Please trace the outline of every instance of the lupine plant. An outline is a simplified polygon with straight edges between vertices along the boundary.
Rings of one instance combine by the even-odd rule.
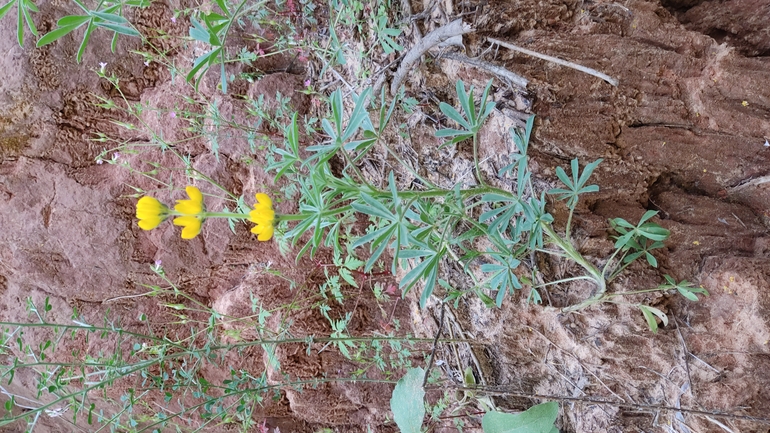
[[[553,225],[554,219],[546,210],[545,192],[535,192],[528,166],[528,149],[535,117],[529,119],[524,130],[510,132],[518,152],[510,157],[511,163],[498,172],[499,176],[513,176],[516,181],[515,192],[491,186],[482,178],[478,157],[478,133],[495,104],[487,101],[491,83],[487,84],[478,103],[474,99],[474,88],[467,92],[461,80],[456,88],[462,111],[444,103],[440,105],[441,112],[461,127],[438,130],[436,136],[452,138],[446,145],[453,145],[469,139],[473,142],[476,186],[441,188],[419,174],[381,140],[382,133],[393,113],[397,98],[387,104],[383,93],[377,113],[379,126],[375,128],[365,104],[369,101],[369,90],[353,97],[355,104],[349,117],[345,119],[341,90],[334,91],[329,99],[330,117],[320,121],[328,139],[299,151],[299,118],[295,114],[283,130],[284,144],[271,149],[273,156],[268,168],[276,173],[275,180],[284,177],[294,184],[299,193],[299,214],[275,215],[270,197],[260,192],[253,210],[244,213],[206,212],[198,188],[187,186],[189,200],[179,200],[173,211],[150,196],[141,198],[136,207],[142,229],[152,229],[168,216],[174,216],[174,224],[183,226],[182,238],[194,238],[200,231],[202,222],[207,218],[218,217],[249,220],[257,225],[252,230],[262,241],[271,239],[276,226],[281,225],[281,238],[295,244],[304,244],[298,251],[298,258],[309,252],[312,257],[321,247],[329,247],[338,255],[347,253],[347,245],[340,239],[358,215],[367,215],[370,223],[365,233],[349,241],[354,249],[367,247],[364,272],[369,272],[388,255],[391,264],[385,266],[394,275],[402,271],[400,289],[406,292],[417,286],[421,287],[420,306],[424,307],[437,285],[446,288],[448,301],[473,292],[489,305],[501,306],[506,296],[530,282],[522,263],[533,252],[565,257],[582,267],[586,274],[531,286],[530,299],[540,303],[539,289],[576,280],[590,280],[597,288],[589,299],[563,309],[569,313],[600,302],[619,302],[617,293],[608,293],[608,285],[625,269],[640,258],[657,268],[657,260],[651,251],[662,247],[670,232],[651,220],[657,212],[647,211],[636,225],[620,218],[609,220],[617,234],[614,251],[600,269],[584,257],[573,244],[570,237],[573,216],[581,195],[598,191],[598,186],[587,183],[601,159],[587,164],[581,172],[578,159],[571,160],[571,176],[559,166],[555,173],[564,186],[546,192],[566,202],[569,212],[563,236]],[[356,164],[377,144],[381,145],[423,184],[422,189],[400,189],[393,171],[381,185],[369,183]],[[474,284],[466,288],[452,288],[443,276],[442,265],[446,259],[460,264]],[[707,292],[684,281],[671,287],[670,276],[667,283],[650,290],[666,291],[675,288],[690,301]],[[665,313],[649,306],[638,305],[653,331],[658,330],[651,314],[666,322]],[[333,174],[329,160],[338,155],[347,163],[341,174]],[[488,241],[486,250],[478,250],[474,247],[483,236]],[[478,273],[472,269],[478,263]]]
[[[451,138],[445,145],[453,145],[469,139],[473,143],[476,186],[441,188],[417,173],[381,140],[382,131],[392,114],[394,101],[389,105],[382,98],[377,114],[379,128],[374,128],[364,102],[369,100],[369,90],[353,97],[355,105],[348,119],[344,118],[341,92],[335,91],[329,100],[331,117],[322,121],[328,140],[307,148],[308,155],[303,157],[299,149],[296,115],[285,129],[285,145],[273,147],[274,162],[268,167],[297,185],[300,192],[300,214],[291,216],[297,223],[282,234],[293,243],[305,243],[298,253],[314,253],[323,246],[342,252],[341,228],[363,214],[371,220],[367,232],[352,240],[353,248],[368,247],[365,271],[372,270],[388,253],[390,271],[395,274],[401,269],[401,289],[405,292],[417,286],[421,287],[420,304],[423,308],[437,286],[448,288],[447,299],[455,299],[467,293],[475,293],[489,305],[501,306],[506,296],[523,287],[525,270],[521,263],[533,252],[556,255],[570,259],[584,269],[586,274],[533,286],[532,299],[539,303],[538,289],[582,279],[592,281],[597,287],[593,297],[564,309],[574,311],[599,302],[618,302],[617,295],[608,293],[608,286],[623,270],[642,257],[652,266],[658,266],[652,251],[662,247],[670,232],[650,220],[656,213],[648,210],[636,226],[618,217],[609,222],[617,233],[614,251],[601,269],[583,256],[570,240],[572,220],[581,195],[598,191],[598,186],[587,183],[601,159],[587,164],[581,172],[577,158],[571,162],[571,176],[559,166],[556,175],[565,186],[544,192],[535,191],[528,168],[527,152],[534,121],[530,117],[523,131],[512,131],[511,136],[519,153],[510,156],[511,163],[499,172],[499,176],[513,176],[516,180],[515,192],[491,186],[481,175],[478,156],[478,132],[495,106],[487,100],[491,81],[476,102],[473,87],[468,92],[461,81],[456,84],[460,110],[442,102],[440,109],[458,128],[439,129],[436,136]],[[391,172],[380,186],[370,183],[355,165],[376,143],[381,145],[423,184],[421,189],[400,189],[395,173]],[[446,259],[459,263],[474,283],[470,288],[452,288],[443,276],[442,267]],[[546,192],[567,203],[569,214],[563,235],[553,226],[554,219],[546,210]],[[690,300],[706,290],[693,287],[685,281],[674,286]],[[348,163],[340,175],[333,175],[329,162],[336,154]],[[665,315],[653,307],[638,305],[647,318],[649,312],[663,319]],[[481,237],[487,238],[489,246],[484,251],[473,248]],[[651,290],[668,291],[670,282]],[[308,238],[302,237],[308,230],[312,233]],[[471,270],[477,263],[479,272]]]

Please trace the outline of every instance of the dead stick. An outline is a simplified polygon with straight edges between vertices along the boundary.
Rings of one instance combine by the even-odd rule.
[[[443,303],[439,304],[441,308],[441,313],[439,325],[439,328],[435,337],[434,340],[429,360],[425,373],[422,386],[424,387],[427,383],[429,378],[429,373],[432,366],[433,365],[438,342],[443,329],[444,320],[444,316],[446,309]]]
[[[425,53],[433,47],[450,38],[474,31],[469,25],[463,23],[461,19],[458,19],[429,33],[419,42],[407,52],[401,64],[395,74],[391,86],[390,91],[393,96],[397,93],[406,75]]]
[[[764,176],[745,182],[746,183],[741,183],[736,186],[729,189],[731,193],[735,193],[740,191],[746,188],[759,185],[770,182],[770,176]]]
[[[511,83],[522,88],[526,88],[528,81],[527,79],[516,74],[502,67],[492,64],[488,62],[468,57],[462,54],[450,53],[441,54],[441,58],[444,58],[466,63],[481,69],[486,70],[498,76],[508,80]]]
[[[593,76],[600,78],[604,80],[613,86],[618,87],[618,81],[607,75],[590,68],[543,54],[533,51],[508,43],[492,38],[486,38],[489,42],[494,43],[509,49],[558,64],[564,66],[575,69]]]

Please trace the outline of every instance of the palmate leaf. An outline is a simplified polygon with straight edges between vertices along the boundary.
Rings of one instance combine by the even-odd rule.
[[[600,188],[596,185],[585,186],[590,176],[598,165],[603,159],[599,159],[586,165],[582,174],[579,174],[579,167],[578,158],[571,160],[572,179],[567,175],[563,168],[557,166],[556,171],[557,176],[567,188],[558,188],[548,191],[549,194],[558,195],[557,199],[562,200],[567,200],[567,206],[571,209],[575,208],[579,199],[579,195],[584,193],[597,192]]]
[[[397,200],[385,201],[396,210],[392,211],[380,201],[365,193],[360,193],[360,201],[352,202],[351,207],[358,212],[364,213],[380,220],[378,228],[356,240],[351,247],[357,248],[371,242],[372,254],[365,266],[365,272],[370,271],[389,244],[394,252],[393,263],[391,267],[391,272],[395,273],[401,248],[409,242],[409,231],[414,228],[404,218],[405,211]],[[391,182],[393,176],[391,172]]]
[[[10,10],[15,4],[17,8],[17,41],[19,46],[23,46],[24,28],[25,21],[29,30],[33,35],[38,36],[38,32],[30,13],[39,11],[36,5],[31,0],[10,0],[2,6],[0,6],[0,19],[2,19]]]
[[[520,224],[521,230],[530,232],[528,245],[530,249],[543,248],[543,225],[551,224],[554,220],[553,216],[545,211],[545,193],[541,193],[541,198],[531,197],[529,201],[523,205],[524,216],[528,224]]]
[[[337,240],[329,237],[338,236],[338,228],[341,216],[328,212],[328,203],[332,201],[337,192],[326,187],[328,174],[321,170],[317,170],[311,177],[299,179],[300,198],[299,211],[306,216],[296,224],[297,225],[284,235],[286,239],[290,239],[295,245],[305,233],[312,232],[312,237],[299,252],[297,256],[298,261],[309,249],[312,257],[322,244],[324,231],[331,227],[325,243],[328,246],[338,244]]]
[[[495,219],[489,225],[489,232],[506,232],[512,218],[522,211],[522,202],[515,197],[496,193],[488,193],[481,196],[481,201],[492,204],[499,203],[500,206],[489,210],[482,213],[479,218],[479,223],[485,223],[490,220]]]
[[[385,54],[390,54],[396,51],[402,51],[403,47],[393,40],[393,37],[398,37],[401,33],[401,29],[387,28],[387,16],[382,15],[377,18],[376,26],[378,38]]]
[[[435,136],[444,138],[453,137],[449,142],[442,145],[443,146],[454,144],[469,138],[475,137],[478,133],[485,120],[495,107],[495,103],[487,101],[488,95],[491,88],[492,81],[490,80],[487,85],[480,100],[480,104],[477,111],[473,98],[474,90],[472,85],[470,91],[466,92],[463,80],[458,80],[456,84],[456,90],[463,114],[450,105],[443,102],[439,103],[439,108],[445,116],[460,125],[464,129],[456,129],[450,128],[438,130]]]
[[[494,252],[490,252],[489,255],[495,263],[482,264],[480,268],[481,272],[492,274],[489,278],[486,283],[491,290],[497,290],[497,295],[495,301],[497,308],[501,306],[506,293],[511,292],[515,289],[521,289],[522,286],[514,272],[521,262],[511,255]]]
[[[420,308],[424,308],[438,280],[438,273],[440,261],[446,253],[443,247],[436,247],[430,244],[417,241],[412,238],[412,243],[420,249],[407,249],[399,252],[399,258],[405,263],[411,259],[416,262],[415,266],[403,277],[400,283],[400,287],[402,294],[406,294],[418,281],[423,281],[424,285],[420,298]]]
[[[284,149],[272,145],[271,150],[276,156],[281,158],[280,160],[276,159],[267,166],[267,171],[274,170],[277,172],[273,182],[275,182],[286,173],[295,171],[295,164],[300,163],[299,146],[298,117],[298,113],[294,112],[291,123],[284,127]]]
[[[230,17],[226,8],[222,10],[229,15],[224,16],[215,12],[201,15],[203,23],[193,17],[190,18],[192,26],[189,31],[189,36],[195,40],[211,45],[211,50],[197,58],[194,62],[193,67],[185,77],[188,82],[194,82],[194,86],[196,91],[200,82],[210,67],[220,64],[220,82],[223,94],[227,92],[227,78],[225,69],[226,57],[226,53],[223,47],[227,32],[230,28],[230,24],[235,17]]]
[[[72,15],[63,17],[57,21],[57,27],[40,38],[35,46],[41,47],[54,42],[85,25],[86,27],[83,37],[76,55],[76,62],[81,62],[92,33],[97,27],[113,32],[111,50],[115,52],[118,34],[135,37],[141,37],[140,33],[132,26],[128,20],[121,15],[122,11],[120,4],[110,6],[102,10],[90,10],[81,2],[77,0],[74,2],[84,11],[86,15]],[[130,6],[139,7],[146,7],[145,2],[135,2]],[[22,0],[28,2],[30,0]]]
[[[647,221],[658,213],[657,211],[648,210],[642,217],[639,223],[635,226],[621,218],[610,219],[610,223],[614,230],[621,235],[616,237],[615,248],[631,249],[636,246],[645,248],[647,240],[655,242],[661,242],[669,238],[670,231],[655,223]],[[649,249],[661,247],[662,244],[654,244]]]
[[[677,283],[675,279],[666,274],[664,277],[667,282],[658,286],[658,289],[664,291],[672,289],[676,289],[680,294],[690,301],[697,302],[698,300],[697,294],[702,294],[709,297],[708,291],[702,287],[695,287],[694,284],[686,280],[682,280],[681,282]]]

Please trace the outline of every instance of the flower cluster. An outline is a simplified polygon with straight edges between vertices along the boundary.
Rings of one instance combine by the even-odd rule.
[[[172,210],[155,198],[148,196],[141,197],[136,206],[136,216],[139,220],[138,225],[142,230],[151,230],[157,227],[170,216],[174,216],[173,224],[182,227],[181,238],[186,239],[194,239],[200,232],[204,221],[208,218],[214,217],[246,219],[256,224],[250,231],[258,236],[259,241],[268,241],[273,237],[276,218],[271,199],[265,194],[261,193],[256,194],[257,203],[254,205],[254,209],[247,214],[233,213],[217,213],[207,212],[203,200],[203,195],[197,187],[187,185],[186,190],[189,199],[177,200],[176,204]]]

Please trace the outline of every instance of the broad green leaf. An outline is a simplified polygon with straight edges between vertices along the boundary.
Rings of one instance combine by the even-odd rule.
[[[394,415],[394,420],[399,428],[401,433],[420,433],[425,413],[424,397],[425,393],[423,386],[423,382],[425,374],[424,369],[417,367],[408,370],[404,377],[401,378],[396,385],[390,401],[391,409]]]
[[[32,34],[37,37],[38,36],[38,32],[33,20],[31,18],[29,11],[30,10],[28,5],[35,5],[25,1],[19,5],[23,13],[25,21]]]
[[[551,433],[555,428],[554,424],[558,415],[558,404],[555,402],[549,402],[534,406],[526,411],[516,414],[510,414],[498,412],[488,412],[482,419],[482,426],[484,433]]]
[[[225,0],[216,0],[217,5],[219,6],[221,10],[227,14],[228,16],[232,15],[227,7]]]

